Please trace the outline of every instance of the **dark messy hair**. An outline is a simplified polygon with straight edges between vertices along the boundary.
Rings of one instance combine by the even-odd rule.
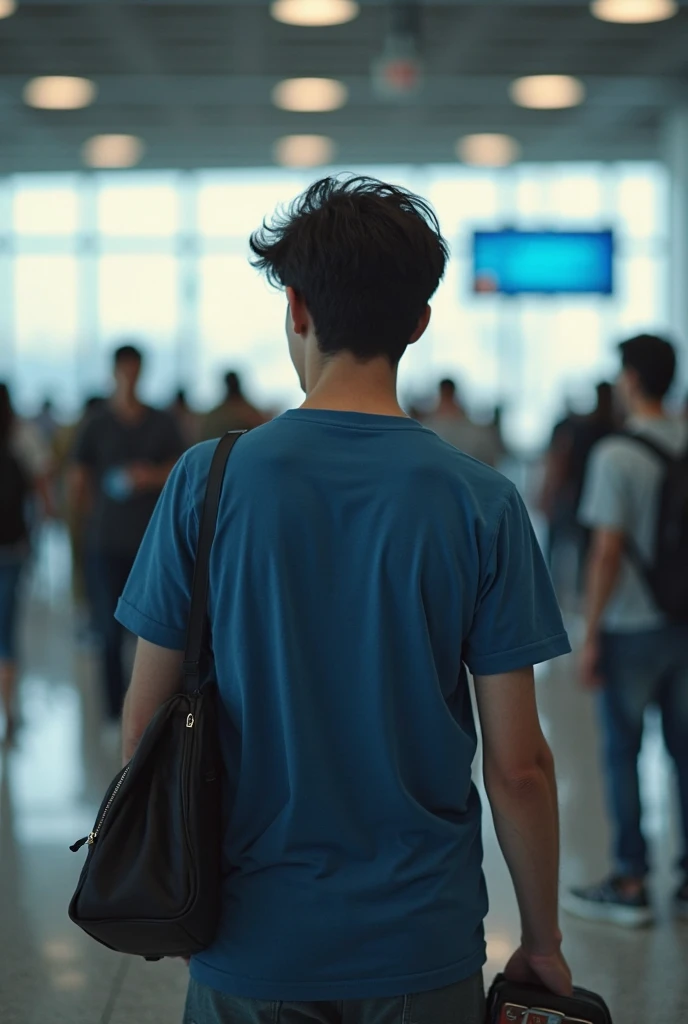
[[[251,264],[265,273],[272,285],[293,287],[303,298],[312,317],[321,351],[330,355],[347,349],[363,361],[384,355],[394,364],[401,358],[425,308],[443,276],[449,250],[430,204],[405,189],[364,176],[339,176],[320,179],[251,236],[250,245],[255,256]]]
[[[619,346],[623,368],[634,370],[637,375],[640,387],[647,398],[656,399],[663,399],[671,387],[676,371],[676,353],[673,345],[667,340],[656,335],[642,334],[625,341]]]

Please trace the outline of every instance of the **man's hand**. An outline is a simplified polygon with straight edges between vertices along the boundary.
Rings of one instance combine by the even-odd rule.
[[[562,953],[560,948],[546,955],[530,953],[521,946],[511,958],[505,969],[505,975],[508,980],[517,983],[528,983],[544,985],[549,991],[561,996],[571,996],[573,987],[571,971]]]
[[[161,476],[160,467],[150,463],[140,462],[130,464],[125,468],[130,478],[134,489],[139,492],[146,491],[155,490],[161,487]]]
[[[605,683],[600,671],[600,647],[598,637],[594,635],[587,638],[581,652],[579,665],[580,679],[583,688],[590,690],[600,689]]]

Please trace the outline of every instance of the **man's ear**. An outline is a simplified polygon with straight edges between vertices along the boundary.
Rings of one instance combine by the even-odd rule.
[[[310,318],[303,296],[299,293],[291,286],[287,286],[286,293],[289,309],[289,314],[292,321],[294,332],[298,335],[302,336],[308,333]]]
[[[428,304],[425,308],[419,319],[415,329],[409,341],[409,344],[413,344],[421,338],[425,332],[430,322],[432,310],[430,305]]]

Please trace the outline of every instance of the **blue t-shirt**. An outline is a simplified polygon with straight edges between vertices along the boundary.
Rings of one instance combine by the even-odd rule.
[[[389,997],[448,986],[475,973],[485,961],[483,923],[488,903],[482,869],[480,800],[470,778],[476,738],[465,665],[477,674],[505,673],[570,651],[549,577],[522,502],[511,482],[462,454],[411,419],[296,409],[240,439],[228,463],[211,559],[209,611],[221,705],[221,730],[228,791],[221,926],[214,944],[191,961],[192,977],[216,989],[255,999],[307,1001]],[[183,649],[200,509],[215,441],[191,449],[177,465],[158,504],[117,612],[119,621],[140,637],[167,648]]]

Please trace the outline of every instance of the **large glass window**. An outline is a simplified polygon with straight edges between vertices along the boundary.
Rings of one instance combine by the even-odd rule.
[[[18,235],[40,236],[57,236],[72,235],[76,232],[78,223],[78,210],[77,175],[48,175],[33,174],[29,175],[17,175],[10,186],[13,200],[12,227]]]
[[[105,254],[99,260],[98,308],[100,324],[101,352],[108,355],[121,342],[130,341],[144,348],[147,356],[144,380],[146,394],[150,401],[167,402],[180,379],[178,326],[179,314],[178,262],[171,254]],[[108,369],[101,365],[102,373]]]
[[[73,405],[77,399],[79,388],[76,353],[78,329],[77,278],[76,259],[72,256],[48,255],[21,255],[16,257],[14,265],[14,293],[15,327],[14,352],[19,369],[17,398],[20,402],[38,404],[42,398],[53,395],[62,404]]]
[[[142,238],[151,237],[171,237],[179,230],[179,197],[175,175],[160,175],[152,174],[148,176],[137,174],[133,181],[125,175],[106,176],[98,192],[98,228],[104,235]]]
[[[85,394],[108,386],[110,352],[121,340],[136,339],[148,353],[145,389],[149,400],[166,404],[176,388],[184,386],[198,407],[207,407],[219,397],[223,372],[234,366],[243,372],[253,396],[275,410],[300,399],[284,336],[284,297],[268,287],[248,263],[247,236],[278,206],[289,202],[312,178],[304,172],[257,170],[18,175],[0,181],[0,372],[12,380],[21,407],[29,412],[50,392],[66,415],[73,415]],[[667,176],[661,164],[637,163],[522,164],[503,171],[477,171],[456,166],[367,168],[368,172],[397,181],[426,196],[434,205],[453,254],[446,277],[433,301],[434,315],[426,337],[408,353],[401,371],[402,391],[410,403],[426,402],[441,375],[454,375],[460,381],[469,407],[482,416],[501,403],[511,442],[526,451],[542,443],[565,403],[585,404],[596,379],[615,370],[615,342],[633,330],[665,330],[668,320],[667,274],[668,202]],[[615,295],[608,299],[589,297],[509,298],[471,293],[471,238],[475,228],[510,226],[529,228],[614,228],[617,246]]]
[[[297,398],[297,380],[289,359],[284,329],[286,305],[283,295],[268,286],[250,265],[247,252],[240,254],[216,254],[204,256],[200,262],[199,285],[199,353],[200,399],[205,402],[214,401],[220,396],[222,375],[230,366],[252,376],[255,395],[269,404],[289,404]]]

